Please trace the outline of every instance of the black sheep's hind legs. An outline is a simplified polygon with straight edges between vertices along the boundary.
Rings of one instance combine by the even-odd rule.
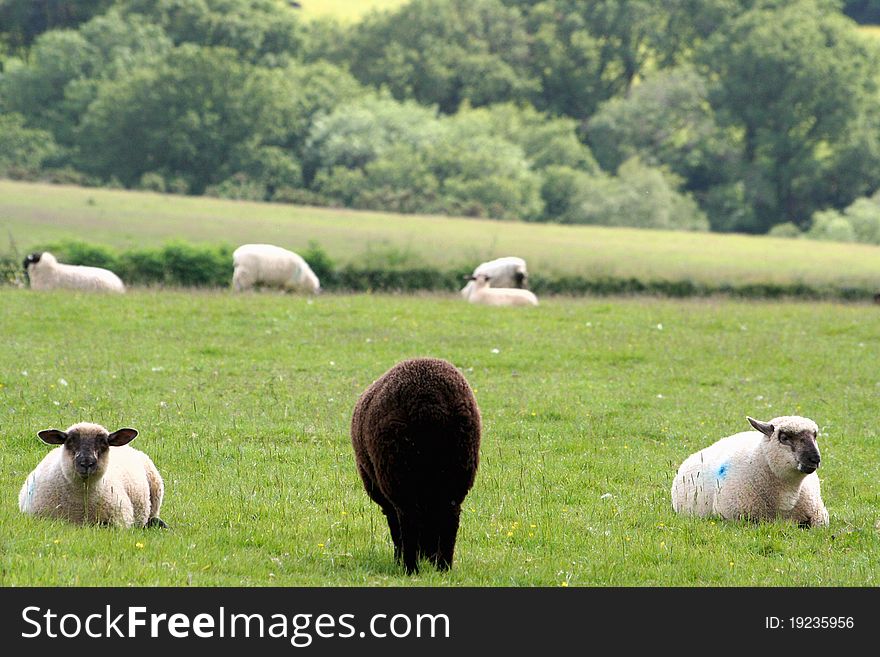
[[[394,556],[395,562],[400,563],[402,555],[402,550],[401,527],[397,512],[394,508],[389,505],[388,507],[383,506],[382,510],[386,517],[389,527],[394,548]]]
[[[419,530],[418,523],[413,520],[412,516],[399,514],[403,562],[404,567],[407,574],[413,574],[418,573],[419,545]]]
[[[436,529],[438,536],[436,553],[431,559],[432,561],[439,570],[447,570],[451,568],[453,560],[455,544],[460,521],[460,506],[457,505],[436,517]]]

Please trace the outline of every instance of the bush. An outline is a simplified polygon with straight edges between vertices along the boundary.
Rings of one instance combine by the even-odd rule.
[[[82,241],[66,240],[30,249],[27,253],[42,251],[50,251],[60,263],[106,268],[114,271],[118,268],[119,260],[118,255],[108,247],[90,244]]]
[[[0,285],[23,286],[25,281],[22,263],[23,259],[11,254],[0,255]]]
[[[181,242],[175,242],[164,246],[160,253],[164,263],[165,283],[185,286],[208,287],[225,287],[230,285],[232,274],[232,248],[226,245],[217,247],[194,246]]]
[[[335,274],[335,267],[333,261],[319,244],[315,241],[310,241],[308,245],[308,249],[300,253],[303,258],[309,265],[312,270],[318,278],[324,288],[332,284],[331,280]]]
[[[873,198],[859,198],[846,208],[844,212],[854,231],[857,242],[880,245],[880,195]]]
[[[0,114],[0,175],[8,175],[16,172],[20,178],[27,172],[35,172],[39,170],[43,163],[58,154],[59,149],[52,134],[46,130],[33,129],[25,127],[25,118],[20,114],[12,113],[8,114]]]
[[[857,199],[845,209],[842,213],[832,209],[814,213],[812,220],[812,226],[806,235],[812,239],[873,244],[880,244],[880,192],[872,198],[862,197]]]
[[[178,176],[173,176],[168,180],[167,187],[167,192],[175,194],[188,194],[190,190],[189,182],[185,178]]]
[[[275,190],[271,199],[273,202],[326,207],[339,207],[340,203],[311,190],[287,186],[283,186]]]
[[[155,172],[147,172],[142,175],[138,186],[140,189],[162,193],[166,192],[166,184],[162,174]]]
[[[127,252],[120,262],[120,268],[116,272],[124,282],[130,285],[166,284],[165,264],[161,249],[142,249]]]
[[[806,236],[811,239],[827,241],[848,242],[852,242],[856,241],[856,236],[854,228],[847,218],[834,210],[827,210],[814,213],[812,227],[807,231]]]
[[[229,245],[213,246],[196,246],[180,242],[173,242],[161,248],[129,250],[117,253],[108,247],[70,240],[33,248],[28,251],[51,251],[61,263],[101,267],[115,272],[126,284],[207,287],[222,287],[230,284],[232,273],[232,249]]]
[[[677,180],[662,170],[644,165],[635,157],[621,165],[616,178],[603,173],[592,175],[565,167],[548,167],[541,193],[545,201],[552,209],[554,219],[564,223],[589,224],[630,227],[681,230],[708,230],[708,221],[691,196],[676,191]]]
[[[770,236],[780,238],[797,238],[803,235],[802,231],[792,222],[788,222],[774,225],[767,234]]]
[[[252,180],[246,174],[238,173],[218,184],[209,186],[205,189],[204,194],[208,196],[212,196],[226,199],[241,200],[249,200],[258,201],[265,200],[267,196],[267,191],[265,185],[257,181]]]

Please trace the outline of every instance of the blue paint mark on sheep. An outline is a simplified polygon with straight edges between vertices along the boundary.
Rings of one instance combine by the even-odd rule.
[[[32,504],[33,497],[35,492],[36,480],[36,475],[33,473],[31,473],[26,482],[26,495],[24,503],[26,509],[30,509]]]
[[[729,468],[728,463],[724,463],[717,469],[716,475],[718,479],[724,479],[727,475]]]

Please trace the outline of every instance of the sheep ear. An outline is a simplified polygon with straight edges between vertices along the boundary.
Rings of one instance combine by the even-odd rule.
[[[108,444],[111,446],[122,446],[131,442],[138,435],[138,431],[132,428],[122,428],[108,435]]]
[[[771,436],[775,430],[775,428],[772,424],[760,421],[755,419],[751,417],[747,417],[748,421],[754,428],[762,433],[767,436]]]
[[[63,445],[69,435],[63,431],[56,429],[46,429],[38,432],[38,436],[44,443],[52,445]]]

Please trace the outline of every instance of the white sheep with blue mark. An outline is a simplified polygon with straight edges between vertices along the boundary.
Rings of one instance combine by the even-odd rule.
[[[673,482],[671,491],[673,508],[679,514],[706,517],[713,516],[728,519],[769,520],[782,519],[792,520],[803,526],[828,526],[829,516],[820,494],[820,484],[816,471],[821,463],[817,440],[819,429],[814,421],[800,416],[781,416],[766,422],[748,418],[755,431],[742,432],[722,439],[687,458],[680,467]]]

